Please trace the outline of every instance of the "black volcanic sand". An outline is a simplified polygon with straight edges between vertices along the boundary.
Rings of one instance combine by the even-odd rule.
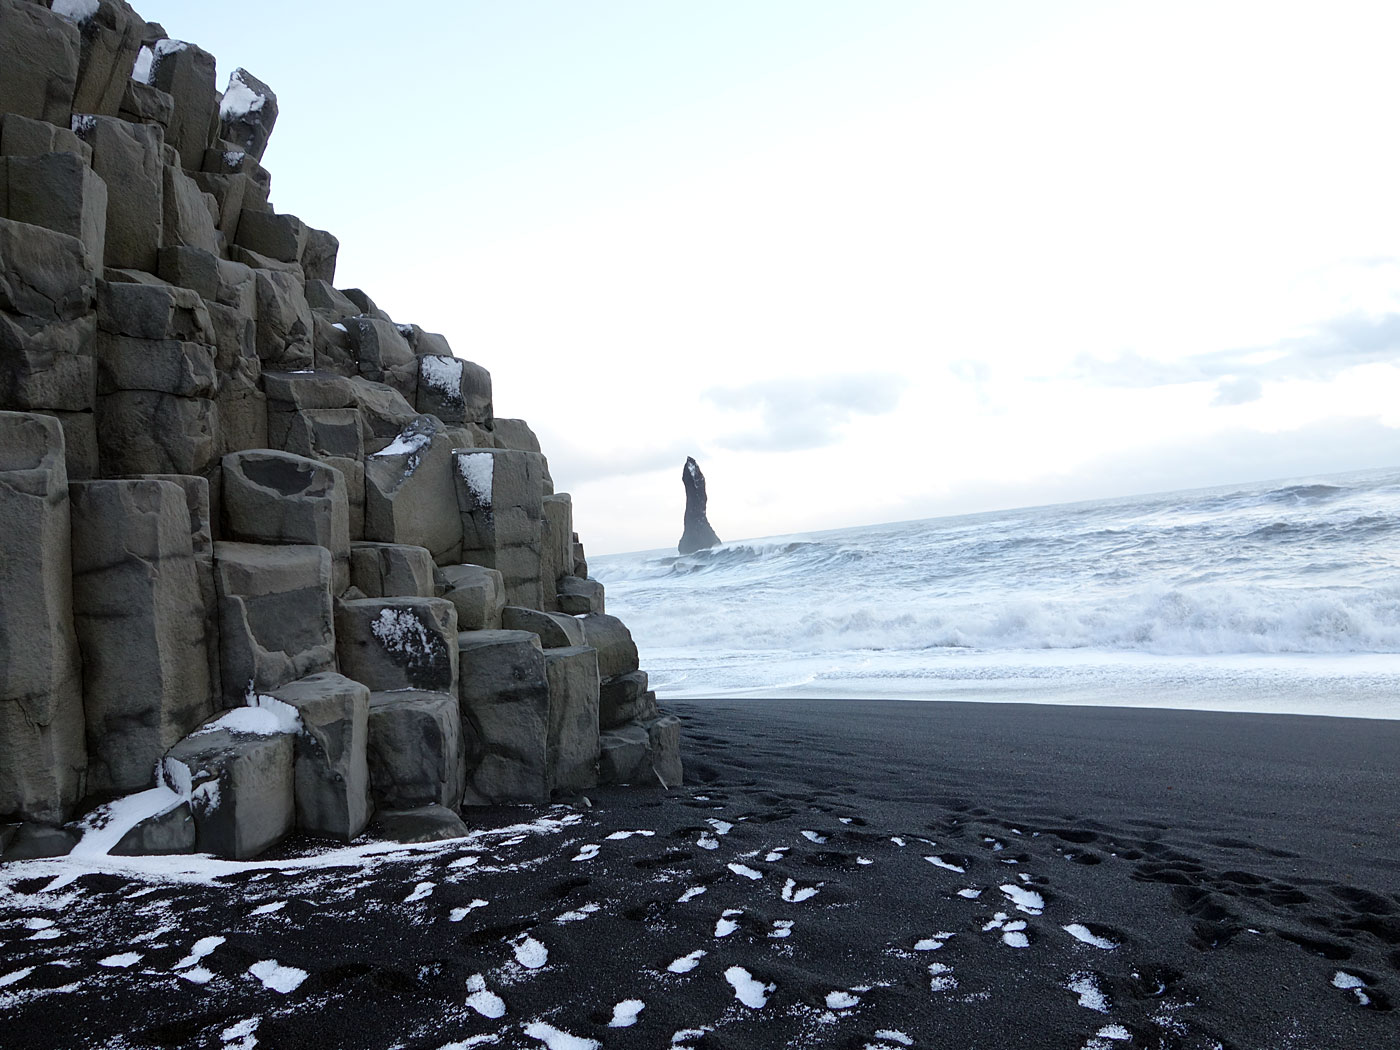
[[[148,1047],[291,1048],[629,1047],[1229,1048],[1390,1048],[1400,1039],[1400,722],[1125,709],[865,701],[670,701],[684,720],[688,784],[671,792],[599,790],[591,808],[503,808],[472,815],[481,831],[467,839],[355,861],[349,852],[283,852],[274,864],[212,865],[202,884],[110,869],[78,876],[72,860],[0,866],[0,1047]],[[624,999],[645,1003],[632,1027],[607,1026]],[[195,941],[224,937],[195,963],[187,960]],[[1083,942],[1063,928],[1077,923],[1109,948]],[[687,973],[668,970],[675,960],[702,951]],[[749,1006],[738,1000],[733,982],[759,990]]]

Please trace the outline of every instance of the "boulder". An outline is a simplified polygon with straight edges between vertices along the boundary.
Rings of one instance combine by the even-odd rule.
[[[226,714],[173,746],[161,763],[161,782],[188,799],[196,830],[196,850],[219,857],[242,860],[254,857],[285,837],[295,826],[294,772],[294,719],[286,728],[255,732],[240,731],[247,723],[230,719],[250,711],[263,715],[266,709],[244,708]]]
[[[548,750],[551,790],[556,791],[576,791],[596,786],[598,782],[599,730],[599,682],[596,651],[584,646],[562,648],[546,648],[544,652],[550,697],[550,724]]]
[[[451,602],[431,597],[381,597],[339,601],[336,608],[336,639],[340,667],[345,674],[377,691],[412,689],[455,693],[458,670],[456,609]]]
[[[542,647],[546,649],[581,646],[585,644],[583,628],[579,620],[567,615],[507,605],[502,611],[501,621],[503,629],[528,631],[540,637]]]
[[[463,525],[454,480],[452,442],[441,422],[430,416],[419,416],[409,423],[392,443],[365,458],[365,538],[383,542],[403,543],[427,548],[439,564],[460,563]]]
[[[212,253],[218,250],[216,221],[218,210],[213,198],[202,191],[197,182],[175,165],[165,165],[162,170],[163,188],[162,232],[161,247],[182,246]]]
[[[435,803],[453,811],[461,804],[464,776],[461,715],[455,697],[447,693],[411,689],[370,693],[368,757],[372,792],[377,804],[386,809],[406,809]]]
[[[29,118],[15,112],[0,113],[0,156],[7,157],[35,156],[53,152],[71,152],[81,157],[89,165],[92,158],[91,147],[82,141],[71,128],[70,121],[65,120],[62,126]]]
[[[240,67],[231,74],[228,86],[223,95],[219,110],[220,126],[218,137],[235,144],[261,161],[278,115],[277,96],[267,85]]]
[[[543,524],[541,535],[541,566],[540,575],[543,588],[544,608],[551,610],[560,610],[558,594],[560,580],[573,574],[573,526],[571,497],[567,494],[544,495],[542,502]]]
[[[683,468],[682,478],[686,496],[683,535],[678,545],[680,555],[687,555],[699,550],[718,546],[721,542],[707,520],[707,496],[705,478],[696,461],[688,456]]]
[[[6,217],[76,237],[82,242],[86,253],[87,267],[94,275],[100,274],[104,261],[109,187],[78,154],[70,152],[52,152],[34,156],[5,158],[2,162],[7,170],[7,202],[0,200],[0,208]]]
[[[84,243],[76,237],[34,225],[0,218],[0,311],[45,323],[72,321],[90,313],[95,293],[95,279],[89,267]]]
[[[104,280],[97,283],[97,309],[98,327],[102,332],[145,340],[171,339],[213,345],[216,335],[211,316],[199,294],[191,289],[157,281],[138,283]]]
[[[175,114],[175,100],[170,94],[148,84],[129,78],[126,83],[118,114],[120,118],[132,123],[145,123],[158,125],[167,133]]]
[[[301,256],[301,262],[308,281],[316,280],[328,283],[333,282],[339,247],[339,240],[327,231],[309,228],[306,244]]]
[[[215,57],[195,45],[181,41],[163,39],[155,42],[148,83],[173,97],[173,109],[166,133],[166,142],[179,153],[181,167],[194,171],[201,169],[205,151],[214,132],[218,98]]]
[[[417,397],[418,361],[397,326],[389,322],[368,316],[358,316],[344,320],[350,344],[354,352],[360,375],[372,381],[385,383],[401,393],[408,402],[413,403]]]
[[[216,582],[219,599],[221,670],[225,707],[240,706],[249,693],[265,693],[287,683],[323,671],[336,670],[334,619],[332,608],[332,563],[329,551],[319,546],[269,546],[223,541],[214,544]]]
[[[371,815],[369,784],[368,747],[370,690],[364,685],[335,672],[324,672],[273,689],[270,695],[296,709],[302,725],[294,746],[294,773],[297,828],[307,833],[332,837],[347,842],[362,832]]]
[[[17,827],[3,850],[3,861],[13,861],[43,859],[65,856],[77,845],[78,835],[70,829],[28,820]]]
[[[557,601],[560,612],[575,615],[604,612],[604,586],[596,580],[582,579],[576,576],[566,575],[557,582]]]
[[[648,691],[648,677],[645,671],[637,670],[601,680],[600,688],[600,703],[599,722],[602,729],[617,729],[630,722],[650,719],[659,717],[654,695]]]
[[[670,788],[683,783],[683,771],[679,753],[679,719],[674,716],[661,716],[646,722],[635,722],[600,732],[599,783]]]
[[[467,759],[465,800],[471,804],[540,803],[548,800],[551,786],[549,766],[550,694],[545,658],[538,636],[528,632],[483,630],[462,632],[459,636],[459,693]]]
[[[223,513],[226,536],[231,540],[254,543],[315,545],[328,549],[332,560],[332,586],[337,595],[350,585],[348,506],[344,478],[338,470],[307,457],[265,449],[230,453],[223,458]]]
[[[362,420],[366,454],[370,455],[382,450],[395,442],[403,431],[421,417],[399,392],[388,386],[353,375],[349,379]]]
[[[144,819],[132,827],[108,853],[117,856],[151,856],[191,854],[197,849],[197,830],[189,802],[182,802],[167,811]]]
[[[96,328],[93,314],[70,321],[45,322],[0,312],[0,404],[19,410],[45,409],[67,412],[90,412],[96,404],[97,369],[94,355]]]
[[[284,371],[311,369],[314,365],[313,334],[314,320],[303,291],[301,279],[294,274],[270,269],[256,269],[257,351],[265,368]]]
[[[119,110],[126,82],[131,76],[147,24],[124,0],[98,0],[84,5],[69,4],[70,8],[82,12],[77,19],[81,35],[81,59],[72,108],[78,112],[115,116]]]
[[[639,666],[638,651],[628,629],[622,621],[613,616],[602,614],[590,614],[578,618],[583,627],[585,644],[598,650],[599,670],[602,678],[610,678],[637,670]]]
[[[157,761],[172,746],[211,715],[214,705],[209,672],[209,646],[217,642],[206,635],[205,597],[196,563],[185,489],[173,482],[151,479],[82,481],[70,485],[74,619],[83,659],[83,696],[88,738],[88,791],[126,793],[148,787]]]
[[[99,332],[96,344],[96,388],[99,395],[134,390],[171,394],[179,397],[213,399],[219,384],[215,348],[211,345],[175,340],[145,340]]]
[[[496,570],[474,565],[450,565],[437,568],[435,575],[438,596],[451,601],[457,609],[459,631],[500,630],[505,601],[504,584],[500,573]]]
[[[543,495],[540,472],[541,457],[523,451],[489,449],[458,450],[454,475],[462,526],[462,559],[502,571],[509,604],[538,609],[544,604],[541,581],[540,546],[543,527]]]
[[[680,719],[673,715],[664,715],[644,723],[648,733],[651,756],[652,770],[663,788],[669,789],[680,785],[683,781],[683,768],[680,753]]]
[[[440,805],[432,804],[411,809],[380,809],[376,815],[376,829],[381,837],[387,840],[408,844],[432,842],[464,837],[468,834],[468,829],[457,812]]]
[[[365,541],[352,543],[350,555],[350,583],[369,598],[388,597],[437,597],[434,574],[435,567],[430,553],[425,548],[408,545]],[[459,610],[458,629],[468,629],[463,627]]]
[[[164,136],[161,127],[145,124],[132,124],[115,117],[91,116],[75,120],[75,130],[93,149],[92,167],[108,187],[104,250],[105,266],[154,272],[157,268],[158,252],[163,243],[164,174],[163,169]]]
[[[242,247],[266,257],[288,263],[300,263],[311,231],[299,218],[289,214],[279,214],[272,212],[246,212],[241,216],[234,242]]]
[[[33,414],[0,412],[0,533],[5,536],[4,558],[0,558],[0,751],[0,818],[62,822],[83,793],[87,761],[82,704],[80,655],[73,624],[69,499],[62,429],[54,418]]]
[[[98,396],[96,421],[102,473],[110,475],[164,473],[203,474],[216,463],[218,452],[218,413],[216,402],[207,398],[177,396],[169,393],[143,390],[125,390]]]
[[[599,769],[599,783],[604,785],[655,784],[656,780],[651,768],[650,736],[646,728],[640,724],[631,723],[612,729],[606,729],[600,732]]]
[[[72,111],[81,58],[81,37],[76,24],[53,13],[44,5],[22,0],[0,0],[0,102],[0,111],[66,126]]]
[[[419,354],[418,359],[418,379],[416,387],[416,404],[419,412],[435,415],[446,423],[487,423],[492,417],[492,390],[490,372],[478,365],[450,355]]]

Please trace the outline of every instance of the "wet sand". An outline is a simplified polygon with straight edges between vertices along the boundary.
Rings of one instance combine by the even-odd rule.
[[[471,839],[373,854],[354,848],[291,851],[246,865],[114,860],[87,874],[60,860],[0,866],[0,1047],[550,1047],[981,1047],[1381,1048],[1400,1036],[1400,747],[1400,722],[1130,709],[879,701],[688,701],[664,703],[685,720],[686,785],[673,791],[599,790],[584,804],[468,811]]]

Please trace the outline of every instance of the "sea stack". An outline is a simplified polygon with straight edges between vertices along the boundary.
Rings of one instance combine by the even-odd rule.
[[[686,494],[686,506],[684,520],[684,531],[678,546],[679,554],[684,555],[719,545],[721,541],[709,523],[706,515],[707,499],[705,479],[694,457],[688,457],[683,468],[682,479]]]

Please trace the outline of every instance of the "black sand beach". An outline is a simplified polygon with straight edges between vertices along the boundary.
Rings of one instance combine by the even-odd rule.
[[[480,811],[472,839],[366,855],[352,847],[158,878],[113,861],[86,875],[70,860],[0,866],[0,1047],[37,1047],[550,1047],[882,1047],[1388,1048],[1400,1034],[1400,722],[1131,709],[868,701],[669,701],[685,722],[686,785],[668,792],[600,790],[584,805]]]

